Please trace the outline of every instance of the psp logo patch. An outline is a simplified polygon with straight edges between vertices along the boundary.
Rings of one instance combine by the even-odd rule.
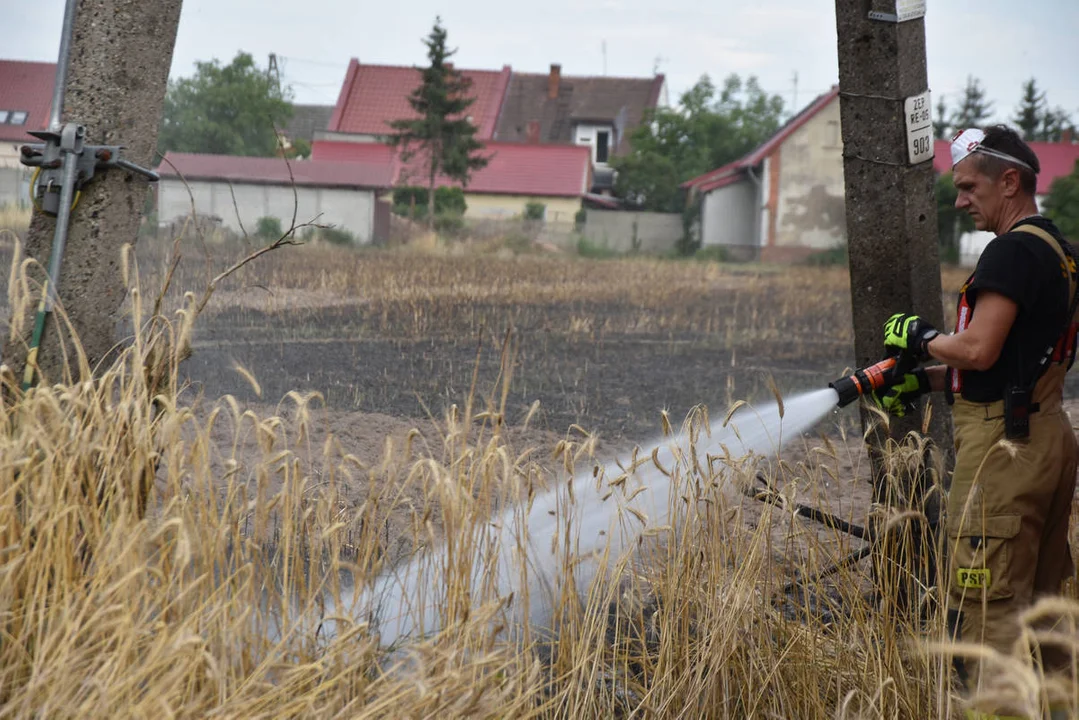
[[[990,588],[991,584],[991,574],[989,568],[957,568],[957,583],[959,587],[966,589],[980,589],[984,590]]]

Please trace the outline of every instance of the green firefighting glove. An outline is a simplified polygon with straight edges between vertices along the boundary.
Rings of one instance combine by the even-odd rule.
[[[898,383],[872,393],[872,398],[875,404],[882,410],[897,417],[902,417],[916,409],[916,401],[922,395],[930,391],[929,378],[924,368],[918,368],[913,371],[902,376]]]
[[[927,346],[930,341],[939,335],[939,331],[926,321],[915,315],[897,313],[890,317],[884,326],[884,344],[889,351],[902,352],[906,351],[912,354],[919,363],[929,359]]]

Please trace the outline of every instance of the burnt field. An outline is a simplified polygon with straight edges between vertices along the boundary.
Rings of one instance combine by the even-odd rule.
[[[187,401],[232,395],[240,401],[274,406],[290,392],[318,393],[327,409],[342,413],[376,413],[406,419],[438,418],[453,404],[463,405],[471,394],[506,402],[506,418],[511,425],[529,415],[531,427],[562,436],[573,424],[617,444],[643,442],[660,432],[662,411],[676,424],[697,404],[721,415],[736,400],[772,399],[774,386],[784,395],[822,387],[854,363],[848,274],[845,267],[776,267],[648,258],[596,259],[536,253],[346,249],[323,244],[284,247],[258,258],[221,282],[195,325],[192,354],[181,367]],[[187,244],[167,295],[166,308],[181,308],[185,291],[200,296],[211,277],[252,251],[254,246]],[[146,237],[137,245],[138,274],[147,302],[160,290],[172,244]],[[943,275],[946,306],[964,274],[952,269]],[[3,266],[10,265],[10,245],[0,252]],[[118,334],[130,334],[129,316]]]
[[[262,402],[275,402],[290,391],[319,392],[328,408],[416,418],[440,416],[451,403],[463,404],[473,388],[485,398],[508,378],[507,420],[521,419],[538,402],[532,425],[561,435],[574,423],[609,440],[642,441],[658,432],[661,410],[677,422],[697,403],[721,413],[735,400],[770,397],[773,380],[783,394],[818,388],[840,374],[853,358],[847,278],[843,270],[798,268],[784,270],[643,259],[604,260],[554,257],[445,256],[396,252],[349,252],[326,248],[285,248],[242,271],[219,290],[196,326],[193,355],[181,369],[193,391],[212,399],[227,393],[247,401],[257,401],[256,388],[236,369],[238,365],[256,378]],[[192,267],[180,277],[184,286],[198,284]]]

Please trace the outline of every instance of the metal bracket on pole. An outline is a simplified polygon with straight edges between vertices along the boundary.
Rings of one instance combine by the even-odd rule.
[[[53,310],[58,300],[58,288],[61,264],[68,234],[71,212],[81,189],[97,173],[116,167],[142,175],[152,181],[159,180],[157,173],[121,158],[122,145],[84,145],[86,128],[76,123],[61,121],[76,9],[76,0],[67,0],[48,129],[28,133],[44,142],[25,145],[20,148],[20,160],[23,165],[38,168],[31,198],[40,210],[57,218],[48,266],[48,274],[35,320],[22,383],[24,392],[32,385],[46,318]]]

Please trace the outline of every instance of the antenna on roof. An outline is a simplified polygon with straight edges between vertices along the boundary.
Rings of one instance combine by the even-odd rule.
[[[274,81],[278,88],[280,90],[280,73],[278,63],[278,59],[276,53],[269,53],[268,62],[267,76]]]
[[[606,41],[604,38],[601,43],[601,48],[603,64],[603,75],[606,76],[607,74],[607,46]]]
[[[654,59],[653,68],[653,76],[659,75],[660,67],[661,63],[667,60],[667,58],[661,55],[657,55]]]

